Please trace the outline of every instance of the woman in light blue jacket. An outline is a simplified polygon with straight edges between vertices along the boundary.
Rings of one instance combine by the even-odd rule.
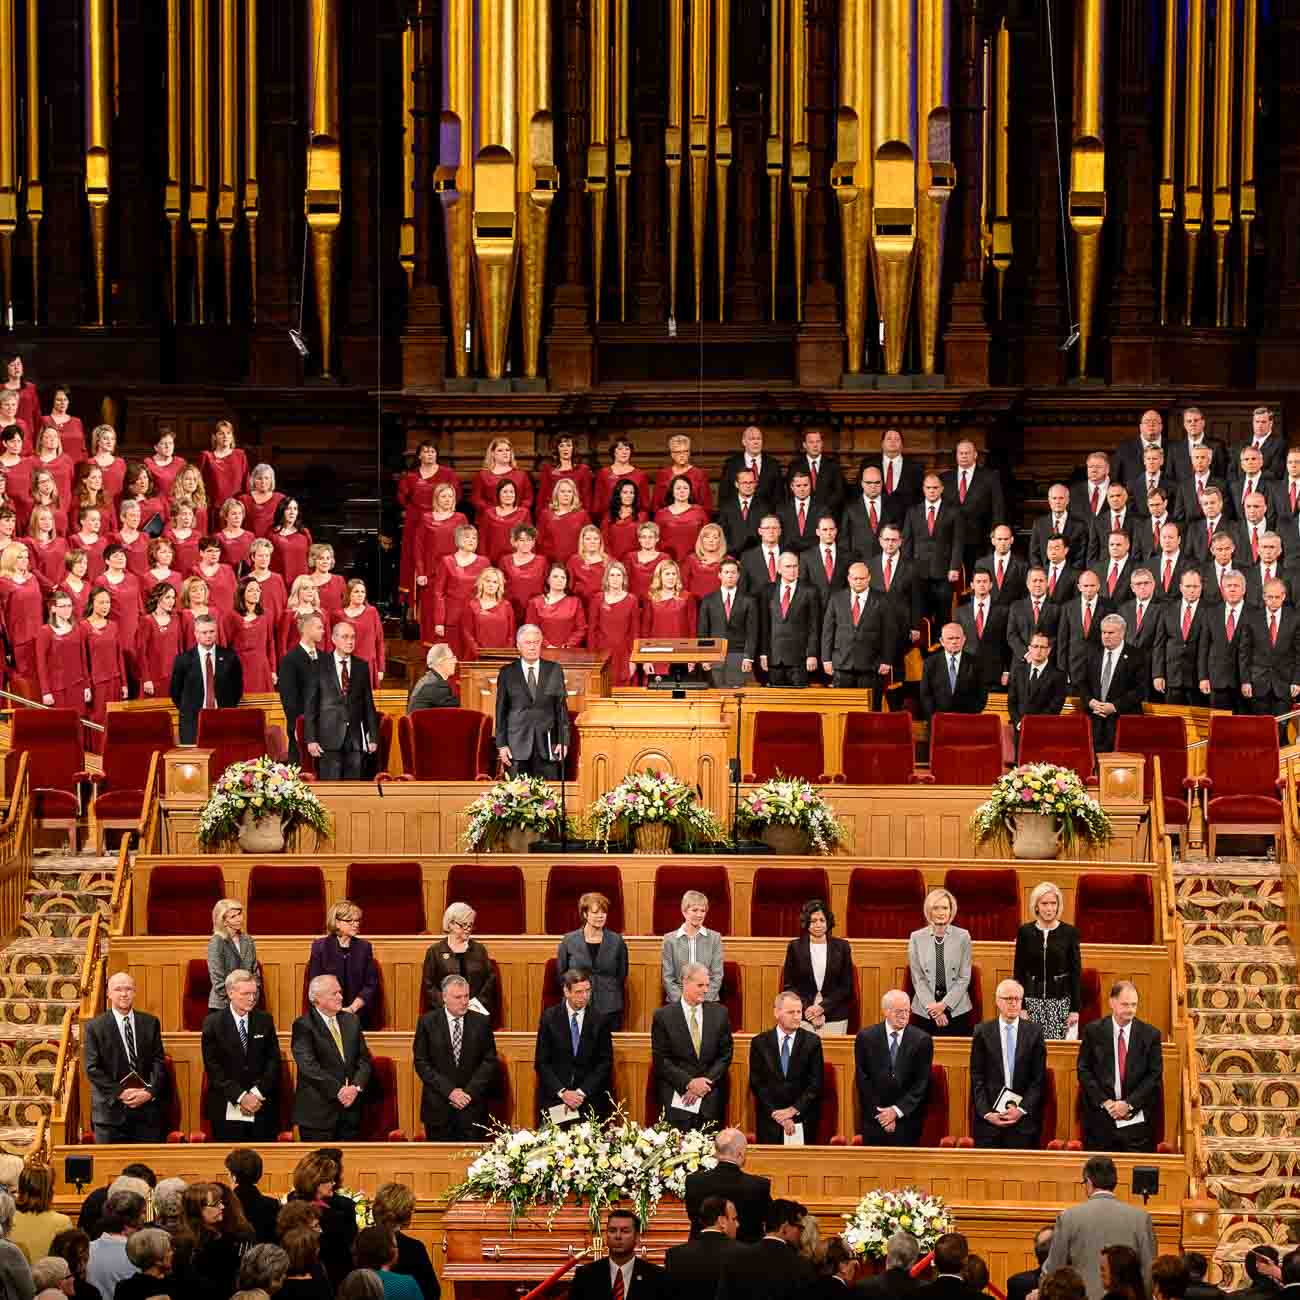
[[[912,1021],[918,1028],[937,1036],[969,1036],[972,1031],[972,1005],[969,995],[972,961],[970,932],[951,924],[957,912],[957,901],[947,889],[931,890],[924,901],[923,910],[929,925],[912,933],[909,939],[908,960],[913,987]]]
[[[705,1000],[718,1002],[723,975],[723,949],[721,936],[703,925],[709,906],[707,896],[698,891],[689,890],[683,895],[681,908],[684,922],[680,928],[664,937],[661,950],[661,968],[665,1003],[679,1002],[681,998],[681,972],[688,964],[698,963],[708,966],[709,982]]]

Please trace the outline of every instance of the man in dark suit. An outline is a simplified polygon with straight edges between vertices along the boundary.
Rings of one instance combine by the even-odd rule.
[[[755,1035],[750,1043],[749,1084],[755,1098],[756,1137],[760,1144],[782,1145],[795,1136],[796,1125],[801,1128],[803,1145],[816,1144],[824,1079],[822,1040],[809,1030],[800,1028],[803,1010],[799,995],[786,991],[777,994],[774,1005],[775,1028]]]
[[[1110,462],[1110,474],[1112,479],[1123,483],[1133,491],[1136,483],[1144,476],[1144,455],[1148,448],[1162,451],[1163,420],[1159,412],[1151,409],[1143,413],[1140,422],[1138,435],[1119,444]]]
[[[1241,694],[1250,701],[1251,711],[1258,716],[1278,716],[1291,710],[1300,694],[1300,619],[1294,610],[1286,607],[1286,587],[1279,578],[1266,583],[1263,590],[1263,608],[1248,610],[1244,631],[1239,644],[1239,661],[1242,680]]]
[[[1145,520],[1150,520],[1152,515],[1165,515],[1171,510],[1176,510],[1179,497],[1178,483],[1168,471],[1164,451],[1158,448],[1149,448],[1144,456],[1143,471],[1135,481],[1124,483],[1129,490],[1132,509]]]
[[[1095,518],[1090,529],[1088,561],[1095,567],[1109,560],[1109,540],[1116,533],[1121,533],[1127,538],[1130,551],[1135,555],[1145,554],[1146,534],[1144,521],[1130,507],[1127,490],[1121,485],[1112,483],[1107,490],[1107,506]]]
[[[235,650],[217,645],[218,627],[216,617],[210,614],[199,614],[194,621],[195,646],[177,655],[173,664],[169,693],[179,715],[179,741],[183,746],[196,743],[199,711],[204,708],[234,708],[239,706],[243,692],[242,666]]]
[[[978,1294],[966,1283],[963,1272],[969,1255],[969,1245],[964,1235],[952,1231],[939,1237],[933,1249],[933,1264],[936,1276],[933,1280],[919,1288],[915,1300],[975,1300]]]
[[[987,571],[977,570],[971,579],[972,599],[958,608],[955,617],[965,636],[966,646],[978,663],[982,682],[988,690],[1005,690],[1008,671],[1007,609],[994,601],[992,594],[992,577]]]
[[[841,515],[847,493],[845,477],[837,458],[823,451],[824,438],[820,429],[810,427],[805,431],[801,446],[801,453],[792,459],[788,470],[792,490],[795,476],[803,472],[809,473],[813,500],[819,508],[817,514],[828,513],[837,518]]]
[[[800,558],[800,578],[817,589],[820,603],[824,609],[831,595],[846,588],[848,568],[854,559],[848,548],[838,542],[839,530],[835,518],[824,514],[817,522],[815,546],[804,551]]]
[[[779,578],[779,561],[782,550],[781,543],[781,521],[775,513],[767,510],[760,519],[758,528],[759,544],[740,555],[743,592],[756,599],[761,610],[768,588]]]
[[[1241,675],[1240,640],[1249,635],[1243,629],[1248,610],[1244,603],[1245,581],[1236,570],[1229,570],[1223,580],[1223,602],[1208,610],[1200,646],[1198,674],[1203,697],[1208,689],[1212,707],[1231,710],[1237,713],[1246,711],[1247,706],[1240,693]]]
[[[724,497],[717,512],[717,521],[723,529],[728,551],[739,557],[746,550],[758,544],[759,536],[758,527],[767,504],[756,495],[756,484],[753,470],[741,468],[735,477],[734,490]]]
[[[1082,695],[1090,716],[1094,751],[1099,754],[1113,751],[1118,717],[1125,714],[1140,714],[1151,684],[1149,660],[1139,652],[1125,646],[1126,622],[1119,614],[1108,614],[1101,621],[1101,645],[1092,649],[1087,667]]]
[[[1107,492],[1112,482],[1108,457],[1103,452],[1095,451],[1087,456],[1085,466],[1086,477],[1084,481],[1074,483],[1070,489],[1070,512],[1083,520],[1089,529],[1107,508]]]
[[[971,1097],[974,1114],[973,1135],[977,1149],[1037,1149],[1042,1116],[1042,1101],[1047,1065],[1046,1049],[1041,1027],[1032,1020],[1022,1019],[1023,989],[1015,980],[1001,980],[996,991],[998,1016],[977,1026],[972,1036],[970,1062]],[[1015,1103],[1001,1095],[1006,1091],[1021,1098]]]
[[[615,1208],[606,1215],[605,1238],[608,1256],[580,1266],[575,1272],[569,1290],[569,1300],[660,1300],[669,1300],[674,1294],[663,1268],[638,1256],[641,1226],[639,1219],[631,1210]]]
[[[408,698],[407,715],[426,709],[459,707],[459,699],[449,680],[456,672],[457,660],[451,647],[445,643],[438,643],[431,646],[426,657],[426,671],[412,689]]]
[[[1300,515],[1300,448],[1291,448],[1286,452],[1284,473],[1269,488],[1276,528],[1281,531],[1290,526],[1290,532],[1295,533],[1295,522]]]
[[[856,1300],[908,1300],[921,1286],[919,1280],[912,1276],[912,1268],[918,1260],[920,1252],[916,1237],[911,1233],[900,1229],[889,1237],[886,1243],[885,1266],[883,1272],[858,1280],[854,1290]]]
[[[354,654],[356,631],[348,621],[339,621],[332,631],[333,653],[319,661],[317,674],[309,680],[304,712],[304,737],[309,752],[318,759],[318,773],[322,780],[360,780],[365,777],[368,758],[378,749],[379,721],[373,698],[368,664]]]
[[[863,687],[883,690],[889,683],[898,637],[892,607],[887,600],[871,593],[869,569],[865,563],[856,560],[848,570],[848,590],[834,592],[825,608],[821,637],[821,654],[823,669],[833,687]]]
[[[1244,498],[1238,496],[1239,519],[1229,527],[1236,544],[1236,554],[1244,567],[1258,562],[1260,543],[1272,525],[1267,512],[1267,499],[1262,491],[1257,490],[1246,494]]]
[[[318,673],[319,648],[324,636],[324,619],[318,611],[308,611],[297,618],[299,642],[280,659],[277,669],[277,688],[286,719],[290,763],[299,764],[301,760],[296,737],[296,722],[304,714],[309,683]]]
[[[1027,562],[1012,553],[1014,538],[1011,528],[1004,523],[995,526],[990,535],[992,550],[977,560],[975,566],[976,571],[982,568],[988,571],[992,577],[992,596],[995,603],[1007,610],[1026,595]]]
[[[723,464],[719,481],[719,507],[736,499],[741,471],[748,469],[755,474],[754,496],[771,506],[779,505],[785,496],[785,483],[782,465],[776,457],[764,451],[764,435],[759,427],[750,425],[742,433],[742,451],[730,455]]]
[[[826,507],[813,496],[811,480],[806,471],[797,471],[790,476],[790,498],[775,511],[780,522],[783,548],[802,556],[803,552],[815,546],[817,541],[816,528],[817,521],[826,511]]]
[[[864,1144],[870,1146],[914,1147],[920,1143],[925,1118],[933,1056],[933,1037],[910,1025],[910,997],[898,989],[887,991],[882,999],[883,1022],[859,1030],[854,1043],[855,1077],[859,1103],[860,1133]]]
[[[792,1200],[778,1199],[771,1203],[766,1218],[766,1232],[758,1242],[738,1248],[728,1256],[720,1272],[716,1300],[797,1300],[804,1296],[813,1279],[812,1265],[798,1251],[807,1208]]]
[[[959,580],[964,551],[965,534],[960,511],[942,501],[943,487],[938,475],[926,475],[923,486],[924,500],[909,510],[905,520],[903,535],[903,555],[913,561],[917,579],[922,585],[924,611],[930,616],[935,627],[949,620],[952,601],[952,586]]]
[[[514,774],[529,774],[558,780],[569,740],[569,720],[564,672],[560,665],[541,658],[543,634],[534,624],[524,624],[515,637],[521,658],[503,667],[498,676],[496,702],[495,741],[501,761]]]
[[[1050,641],[1055,639],[1060,613],[1060,606],[1046,598],[1047,577],[1045,570],[1036,566],[1029,569],[1026,576],[1027,595],[1013,605],[1009,611],[1007,625],[1007,639],[1010,647],[1012,668],[1026,660],[1031,635],[1040,631],[1046,634]]]
[[[1206,471],[1221,479],[1226,476],[1228,469],[1227,451],[1222,443],[1205,435],[1205,420],[1200,408],[1193,406],[1185,409],[1181,416],[1186,437],[1170,444],[1168,458],[1170,471],[1181,484],[1187,482],[1195,472],[1195,452],[1203,447],[1210,457],[1206,462]]]
[[[1163,694],[1166,703],[1184,705],[1202,702],[1199,684],[1200,642],[1206,625],[1207,615],[1201,599],[1202,581],[1199,571],[1189,570],[1182,575],[1180,600],[1166,602],[1152,657],[1153,688]]]
[[[1065,539],[1072,566],[1079,569],[1086,564],[1088,539],[1091,521],[1071,513],[1070,491],[1065,484],[1055,483],[1048,490],[1049,511],[1036,518],[1032,526],[1029,545],[1029,564],[1047,565],[1047,545],[1052,536]]]
[[[1143,565],[1132,570],[1129,583],[1133,596],[1121,604],[1118,611],[1126,625],[1126,644],[1140,653],[1149,664],[1154,653],[1154,646],[1159,633],[1159,617],[1160,605],[1155,599],[1155,581],[1151,569]]]
[[[1060,716],[1068,694],[1068,684],[1065,673],[1051,664],[1051,642],[1046,632],[1036,632],[1031,635],[1027,651],[1027,660],[1014,663],[1011,669],[1007,700],[1010,723],[1014,731],[1019,732],[1024,716]]]
[[[822,620],[821,606],[817,591],[811,584],[799,581],[799,557],[791,551],[783,551],[778,565],[779,581],[768,588],[764,599],[762,624],[763,640],[760,662],[768,677],[768,685],[806,688],[809,674],[818,668]]]
[[[735,1247],[739,1220],[735,1205],[725,1196],[710,1195],[699,1206],[700,1227],[698,1235],[668,1249],[665,1255],[665,1271],[676,1300],[714,1300],[722,1262]]]
[[[538,1077],[538,1115],[552,1111],[560,1124],[572,1119],[561,1114],[564,1109],[577,1113],[589,1107],[604,1118],[612,1110],[609,1094],[614,1064],[610,1021],[589,1007],[593,979],[589,970],[571,967],[561,976],[562,1001],[541,1012],[533,1063]]]
[[[882,552],[868,563],[869,588],[889,602],[893,615],[897,647],[892,657],[895,674],[900,681],[903,656],[915,644],[920,644],[922,615],[922,587],[916,580],[914,566],[901,555],[901,528],[895,524],[884,524],[877,535]]]
[[[1047,600],[1061,607],[1067,606],[1076,593],[1078,578],[1086,567],[1082,562],[1075,564],[1065,538],[1053,535],[1047,542],[1044,569],[1047,579],[1046,588]],[[1086,556],[1086,541],[1083,549]]]
[[[1227,527],[1233,521],[1228,486],[1220,480],[1195,476],[1181,484],[1181,510],[1186,546],[1190,553],[1203,560],[1208,555],[1210,543],[1215,533]],[[1196,453],[1198,470],[1207,456],[1203,448]]]
[[[881,526],[887,523],[901,523],[905,513],[894,500],[885,500],[880,469],[876,465],[864,463],[860,479],[861,492],[853,496],[844,507],[842,541],[852,555],[864,561],[869,561],[880,553],[878,534]]]
[[[709,981],[708,967],[700,963],[688,963],[682,971],[682,1001],[661,1007],[653,1015],[651,1035],[652,1065],[656,1080],[660,1113],[672,1126],[686,1132],[721,1119],[725,1112],[726,1082],[733,1054],[733,1039],[726,1008],[719,1002],[705,1002]]]
[[[758,601],[740,591],[740,563],[730,555],[719,566],[720,589],[707,595],[700,603],[696,634],[700,639],[714,638],[727,641],[727,661],[709,670],[714,687],[739,687],[752,682],[753,662],[757,658],[760,639],[760,614]]]
[[[897,429],[889,428],[882,433],[880,454],[863,459],[861,470],[863,474],[871,466],[881,471],[884,500],[895,509],[895,518],[901,520],[909,509],[923,498],[922,488],[925,472],[923,462],[917,457],[905,457],[902,434]]]
[[[1239,452],[1239,460],[1229,475],[1229,486],[1235,513],[1239,519],[1247,516],[1247,504],[1251,495],[1257,493],[1265,498],[1264,511],[1270,525],[1274,522],[1272,511],[1272,498],[1269,489],[1276,479],[1265,471],[1262,457],[1258,449],[1247,443]]]
[[[1160,548],[1147,559],[1156,580],[1155,598],[1165,602],[1178,600],[1181,588],[1181,579],[1184,572],[1197,570],[1196,561],[1184,552],[1180,525],[1170,521],[1160,528]]]
[[[1086,1026],[1081,1037],[1077,1069],[1084,1100],[1081,1109],[1085,1149],[1093,1151],[1154,1152],[1156,1108],[1162,1105],[1162,1066],[1161,1033],[1154,1027],[1137,1019],[1139,997],[1135,984],[1121,979],[1112,985],[1109,998],[1111,1014]]]
[[[707,1197],[723,1196],[735,1206],[739,1221],[737,1239],[742,1242],[756,1242],[762,1237],[771,1197],[770,1179],[744,1172],[747,1144],[744,1134],[739,1129],[727,1128],[717,1133],[713,1142],[717,1164],[711,1169],[702,1169],[688,1175],[685,1181],[684,1202],[692,1224],[691,1235],[696,1237],[700,1231],[701,1208]]]
[[[414,1068],[423,1085],[420,1114],[428,1141],[480,1141],[488,1119],[488,1100],[498,1079],[498,1062],[494,1034],[488,1017],[470,1009],[470,985],[463,976],[452,974],[441,982],[443,1007],[433,1009],[419,1019],[414,1044]]]
[[[1246,447],[1252,448],[1260,453],[1265,476],[1278,481],[1285,475],[1287,447],[1285,439],[1274,431],[1274,419],[1272,411],[1267,407],[1261,406],[1255,408],[1252,414],[1252,435],[1249,441],[1236,444],[1233,450],[1235,457]]]
[[[965,634],[960,625],[948,622],[943,628],[940,639],[942,647],[928,658],[923,669],[920,691],[922,715],[928,722],[937,712],[982,713],[986,705],[988,693],[977,661],[973,655],[964,652]]]
[[[1184,1294],[1185,1300],[1225,1300],[1226,1294],[1223,1289],[1206,1281],[1209,1263],[1205,1255],[1199,1252],[1187,1251],[1182,1254],[1182,1262],[1187,1273],[1188,1281],[1187,1288]]]
[[[1029,1293],[1038,1289],[1043,1271],[1043,1267],[1049,1254],[1053,1232],[1053,1227],[1043,1227],[1035,1234],[1034,1251],[1037,1267],[1010,1275],[1007,1280],[1006,1294],[1007,1300],[1027,1300]]]
[[[109,1008],[83,1026],[83,1069],[91,1089],[92,1123],[97,1144],[163,1141],[161,1104],[169,1085],[158,1018],[134,1009],[135,983],[131,975],[120,971],[109,978],[107,989]]]
[[[973,568],[979,548],[995,525],[1006,522],[1007,516],[1001,479],[995,470],[978,466],[978,452],[973,441],[962,439],[955,448],[956,468],[942,473],[943,499],[948,505],[957,509],[961,516],[964,541],[964,559],[968,572]]]
[[[238,969],[226,975],[225,986],[230,1006],[207,1014],[202,1029],[201,1050],[208,1087],[208,1117],[215,1142],[273,1141],[276,1129],[280,1054],[274,1023],[267,1012],[254,1009],[260,993],[256,979],[248,970]]]
[[[355,1140],[360,1128],[360,1097],[372,1075],[372,1059],[357,1016],[342,1009],[342,989],[334,975],[316,976],[308,985],[309,1010],[294,1021],[291,1034],[291,1051],[298,1070],[293,1115],[301,1141],[315,1142]]]
[[[1284,603],[1289,606],[1294,605],[1297,588],[1297,565],[1283,565],[1281,540],[1276,532],[1266,532],[1261,540],[1259,561],[1250,565],[1243,575],[1246,581],[1246,604],[1253,609],[1263,608],[1263,588],[1269,581],[1277,580],[1282,582],[1285,594]]]
[[[1100,581],[1094,572],[1086,569],[1078,578],[1076,596],[1063,608],[1059,622],[1056,646],[1056,665],[1065,672],[1073,688],[1078,692],[1086,679],[1088,654],[1101,640],[1101,619],[1111,611],[1111,606],[1100,596]]]
[[[1102,595],[1113,608],[1128,598],[1130,577],[1134,563],[1130,541],[1127,535],[1121,531],[1117,531],[1108,536],[1106,557],[1090,569],[1098,578]]]

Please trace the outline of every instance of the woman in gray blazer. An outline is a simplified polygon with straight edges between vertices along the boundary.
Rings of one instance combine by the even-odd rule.
[[[260,987],[260,975],[255,942],[243,930],[244,913],[242,904],[237,900],[227,898],[219,901],[213,908],[213,933],[208,946],[207,960],[211,986],[208,1005],[211,1010],[223,1010],[228,1006],[229,1000],[225,985],[226,976],[234,970],[241,969],[251,972]]]
[[[709,972],[709,982],[705,1000],[718,1002],[723,975],[723,951],[721,935],[704,927],[704,922],[709,907],[707,896],[698,891],[689,890],[683,895],[681,907],[684,923],[680,928],[664,937],[661,950],[661,969],[665,1003],[679,1002],[681,998],[681,973],[685,966],[693,962],[707,965]]]
[[[592,971],[592,992],[590,1006],[598,1013],[609,1018],[611,1030],[621,1030],[624,1016],[624,987],[629,965],[628,950],[623,937],[605,926],[610,904],[607,897],[597,892],[587,892],[579,899],[579,909],[583,925],[562,937],[557,954],[557,981],[570,969],[584,969]]]
[[[913,986],[912,1021],[918,1028],[937,1036],[969,1036],[972,1031],[972,1004],[968,992],[971,975],[972,952],[969,932],[951,924],[957,910],[956,898],[946,889],[931,890],[924,901],[923,910],[929,925],[910,934],[908,949],[908,963]]]

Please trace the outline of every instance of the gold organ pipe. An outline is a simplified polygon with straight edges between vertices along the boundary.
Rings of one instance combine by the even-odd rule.
[[[219,149],[216,221],[222,242],[226,324],[233,323],[233,257],[235,228],[238,218],[238,151],[239,125],[237,113],[237,55],[238,17],[236,0],[219,0]]]
[[[1185,77],[1183,211],[1186,251],[1185,324],[1191,325],[1193,317],[1195,283],[1200,237],[1204,221],[1203,143],[1205,100],[1205,0],[1187,0],[1187,28]]]
[[[1242,73],[1240,131],[1240,180],[1238,213],[1240,224],[1240,276],[1236,322],[1239,327],[1244,327],[1247,320],[1251,229],[1257,213],[1255,174],[1255,118],[1258,0],[1243,0],[1242,21]]]
[[[32,319],[35,324],[39,318],[40,287],[39,272],[39,233],[44,214],[41,147],[40,42],[38,0],[26,0],[26,155],[25,204],[31,239],[32,293]]]
[[[867,263],[873,194],[873,176],[870,146],[871,116],[871,64],[869,58],[872,9],[872,0],[841,0],[839,40],[840,68],[840,102],[837,108],[836,157],[831,169],[831,184],[837,198],[841,217],[845,323],[847,343],[846,372],[860,374],[864,363],[867,298]]]
[[[195,245],[196,322],[202,324],[206,319],[206,274],[207,240],[210,211],[208,142],[209,136],[208,23],[208,0],[191,0],[190,65],[190,145],[189,220]]]
[[[614,59],[613,96],[615,107],[614,140],[614,174],[616,190],[616,212],[619,288],[620,320],[626,320],[626,289],[631,168],[630,101],[629,78],[630,0],[614,0]]]
[[[1167,303],[1169,259],[1173,223],[1176,211],[1176,180],[1175,173],[1177,149],[1176,114],[1177,93],[1179,0],[1165,0],[1162,100],[1160,178],[1158,188],[1159,217],[1161,225],[1161,239],[1159,297],[1159,318],[1162,326],[1168,322],[1168,307]]]
[[[166,21],[166,175],[164,185],[164,214],[169,230],[169,307],[171,324],[178,322],[178,305],[180,225],[183,213],[182,198],[181,56],[182,36],[180,0],[167,0]]]
[[[13,299],[12,266],[13,239],[17,228],[18,202],[18,182],[16,152],[17,92],[16,81],[18,60],[15,56],[17,32],[14,0],[0,0],[0,43],[9,51],[0,61],[0,303],[7,322]]]
[[[1092,339],[1100,268],[1100,241],[1106,211],[1102,84],[1104,48],[1104,0],[1076,0],[1074,43],[1074,107],[1068,218],[1075,235],[1078,293],[1079,363],[1081,376],[1087,373],[1089,345]]]
[[[250,265],[250,284],[249,303],[250,321],[257,323],[257,225],[260,203],[258,153],[259,130],[258,25],[258,0],[245,0],[245,27],[244,126],[245,133],[244,200],[244,214],[247,231]]]
[[[981,90],[981,172],[979,224],[982,254],[985,259],[992,258],[992,209],[991,198],[992,182],[993,126],[989,100],[993,79],[993,66],[992,43],[989,37],[983,36],[981,44],[982,85]]]
[[[728,176],[732,160],[732,129],[730,125],[730,0],[716,0],[714,91],[714,158],[716,201],[716,225],[718,268],[718,320],[725,320],[726,253],[727,245]]]
[[[991,134],[994,147],[993,173],[994,209],[991,227],[991,259],[995,274],[998,320],[1003,317],[1005,278],[1013,258],[1013,234],[1009,202],[1011,45],[1009,29],[1004,19],[996,35],[994,121]]]
[[[917,0],[917,121],[919,168],[917,192],[919,350],[922,374],[935,374],[940,310],[945,223],[948,199],[956,180],[951,141],[951,119],[947,101],[946,75],[949,47],[948,7],[945,0]]]
[[[402,152],[403,166],[402,215],[399,233],[399,262],[406,276],[408,296],[413,287],[415,246],[414,157],[414,89],[415,35],[413,27],[409,23],[402,32],[401,43],[403,148]]]
[[[520,294],[524,376],[531,379],[538,376],[544,296],[547,236],[550,212],[558,186],[558,173],[555,165],[550,70],[551,33],[549,0],[519,0],[520,40],[518,120],[520,124],[517,177],[520,242]]]
[[[610,0],[591,0],[589,26],[591,72],[590,89],[590,134],[587,156],[586,186],[591,199],[593,288],[595,321],[600,322],[606,220],[609,185],[610,150],[609,144]]]
[[[445,56],[439,141],[440,155],[433,183],[443,209],[454,374],[461,380],[469,374],[469,352],[465,345],[469,330],[472,274],[471,253],[471,217],[473,186],[472,151],[473,98],[472,69],[473,29],[472,0],[446,0],[443,6],[442,46]]]
[[[770,0],[770,72],[768,102],[769,119],[765,143],[769,198],[769,213],[770,313],[773,320],[776,315],[776,292],[780,239],[781,194],[784,174],[785,68],[784,53],[786,49],[786,0]]]
[[[308,100],[309,129],[305,214],[309,234],[321,354],[321,378],[332,378],[332,279],[334,243],[341,221],[342,204],[339,129],[338,32],[338,0],[308,0],[307,51],[310,81]]]
[[[95,286],[96,325],[106,324],[106,275],[108,210],[111,194],[111,156],[113,85],[113,9],[111,0],[86,0],[86,34],[87,50],[85,189],[90,218]]]
[[[677,313],[677,277],[680,211],[681,173],[684,137],[684,81],[683,46],[685,22],[685,0],[667,0],[668,15],[667,36],[669,43],[669,77],[667,115],[665,133],[665,164],[667,170],[669,304],[669,320],[675,320]]]
[[[708,168],[711,119],[710,86],[711,25],[709,0],[690,0],[691,16],[690,45],[690,93],[688,149],[690,166],[690,190],[695,320],[702,320],[702,293],[705,227],[708,197]]]
[[[1233,126],[1235,57],[1235,0],[1219,0],[1217,8],[1215,67],[1215,106],[1213,118],[1212,184],[1212,225],[1215,260],[1215,324],[1222,329],[1229,322],[1227,250],[1232,228],[1234,203],[1233,186]]]
[[[789,42],[789,89],[787,99],[787,138],[789,142],[789,171],[796,321],[802,322],[804,305],[806,216],[811,164],[807,108],[807,67],[808,33],[807,5],[800,0],[789,0],[790,6],[786,26]],[[782,0],[771,0],[775,8]]]
[[[913,109],[910,70],[914,62],[910,0],[876,0],[872,38],[872,132],[874,155],[874,186],[872,218],[872,256],[878,304],[884,331],[884,371],[891,376],[901,373],[905,347],[915,265],[917,218],[916,195],[917,188],[916,161],[913,146]]]

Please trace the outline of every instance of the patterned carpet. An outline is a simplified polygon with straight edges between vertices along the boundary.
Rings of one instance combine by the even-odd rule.
[[[1274,862],[1239,861],[1188,864],[1175,869],[1179,910],[1184,929],[1189,1008],[1196,1035],[1210,1192],[1220,1203],[1216,1280],[1227,1289],[1246,1283],[1242,1259],[1251,1246],[1270,1242],[1282,1248],[1291,1241],[1290,1225],[1300,1216],[1300,1007],[1296,954],[1287,932],[1280,867]]]

